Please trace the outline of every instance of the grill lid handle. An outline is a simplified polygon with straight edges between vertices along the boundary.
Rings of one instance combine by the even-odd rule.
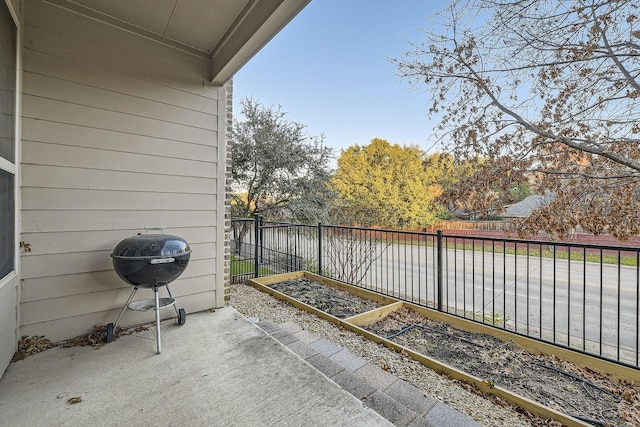
[[[175,258],[171,257],[167,257],[169,258],[155,258],[149,259],[149,263],[152,264],[158,264],[171,263],[175,261]]]

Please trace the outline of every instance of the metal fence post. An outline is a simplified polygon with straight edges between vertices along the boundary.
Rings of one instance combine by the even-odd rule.
[[[438,294],[437,307],[438,311],[442,311],[443,307],[443,273],[442,275],[443,259],[442,253],[443,247],[443,234],[442,230],[437,230],[437,284]]]
[[[318,275],[322,275],[322,226],[321,222],[318,222]]]
[[[260,242],[260,263],[264,263],[264,252],[263,248],[264,244],[264,217],[260,215],[259,220],[259,237],[258,241]]]
[[[254,218],[254,278],[259,278],[259,266],[260,244],[259,240],[260,234],[259,236],[260,230],[260,222],[259,215],[255,213]]]

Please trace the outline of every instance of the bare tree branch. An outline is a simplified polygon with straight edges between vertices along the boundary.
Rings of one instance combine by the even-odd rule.
[[[640,37],[640,4],[631,0],[520,0],[512,2],[493,0],[457,0],[436,17],[438,28],[423,30],[427,41],[412,44],[413,50],[402,59],[393,60],[400,75],[416,86],[424,85],[431,98],[430,112],[441,118],[434,139],[448,142],[452,152],[461,158],[483,156],[493,166],[484,169],[455,195],[468,198],[470,204],[489,206],[496,191],[505,191],[514,183],[513,176],[526,177],[539,192],[550,192],[557,195],[551,207],[543,209],[521,228],[526,231],[545,230],[550,234],[561,235],[576,227],[595,232],[609,232],[620,237],[640,234],[640,222],[636,214],[640,206],[640,190],[637,185],[640,168],[640,50],[637,41]]]

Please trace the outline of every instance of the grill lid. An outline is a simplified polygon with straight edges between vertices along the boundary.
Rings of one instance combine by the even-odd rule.
[[[133,260],[140,259],[156,259],[181,257],[190,254],[191,250],[187,242],[180,237],[172,235],[158,234],[147,234],[143,235],[138,235],[127,238],[121,241],[114,249],[111,256],[116,259],[129,259]]]
[[[127,283],[137,287],[153,288],[166,285],[179,277],[188,265],[191,252],[189,245],[185,240],[177,236],[161,234],[142,234],[123,239],[114,249],[111,255],[114,268],[119,277]]]

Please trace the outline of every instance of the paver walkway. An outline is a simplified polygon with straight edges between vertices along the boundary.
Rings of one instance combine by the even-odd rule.
[[[478,427],[480,424],[436,399],[425,396],[422,391],[410,384],[342,348],[303,329],[293,322],[278,324],[271,321],[257,321],[256,325],[280,342],[369,407],[397,426],[417,427],[421,426],[434,427],[438,426],[457,427]]]

